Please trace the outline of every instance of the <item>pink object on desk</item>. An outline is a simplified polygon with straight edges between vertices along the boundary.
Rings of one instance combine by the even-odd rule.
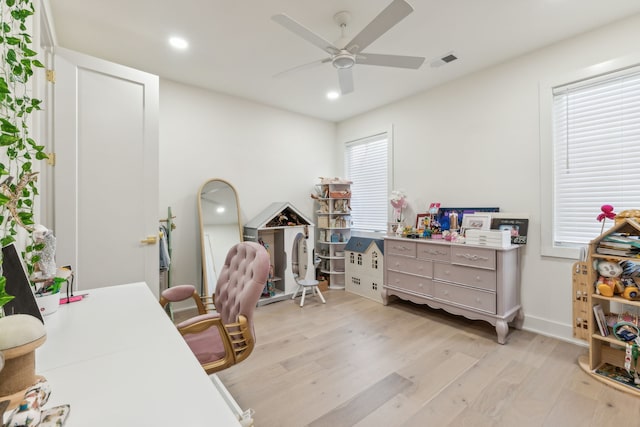
[[[84,297],[84,295],[80,295],[76,296],[72,296],[68,298],[66,297],[60,298],[60,304],[65,304],[82,300]]]

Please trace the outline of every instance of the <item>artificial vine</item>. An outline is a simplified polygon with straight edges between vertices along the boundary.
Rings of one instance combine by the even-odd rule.
[[[31,87],[29,83],[35,68],[44,68],[43,64],[36,58],[37,53],[31,49],[32,38],[28,31],[28,22],[34,14],[35,10],[32,0],[0,0],[0,245],[3,247],[17,240],[19,226],[27,231],[27,244],[23,253],[30,275],[39,259],[37,251],[43,249],[33,242],[32,234],[34,222],[34,202],[39,193],[36,183],[37,174],[34,170],[34,162],[46,159],[45,147],[36,143],[30,135],[31,114],[41,109],[41,100],[30,97]],[[0,276],[0,290],[4,291],[6,280],[5,276]],[[0,251],[0,269],[2,256]]]

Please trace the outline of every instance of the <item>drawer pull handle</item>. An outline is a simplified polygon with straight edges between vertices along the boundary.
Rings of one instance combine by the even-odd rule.
[[[447,253],[442,251],[431,249],[429,249],[425,251],[425,252],[431,255],[446,255]]]
[[[399,251],[406,251],[410,250],[410,248],[403,246],[397,246],[393,248]]]
[[[466,254],[456,254],[458,257],[462,257],[468,260],[475,261],[481,260],[486,261],[490,258],[486,257],[481,257],[477,255],[467,254],[469,253]]]

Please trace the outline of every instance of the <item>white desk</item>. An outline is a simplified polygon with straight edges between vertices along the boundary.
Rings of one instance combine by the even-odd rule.
[[[215,387],[144,282],[91,290],[84,300],[61,306],[57,312],[45,317],[47,340],[36,352],[36,373],[45,376],[51,385],[52,393],[46,408],[66,403],[72,405],[66,427],[85,426],[236,426],[240,424],[219,391]]]

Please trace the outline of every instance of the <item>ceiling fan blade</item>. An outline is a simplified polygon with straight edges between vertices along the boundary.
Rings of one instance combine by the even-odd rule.
[[[396,55],[378,54],[362,53],[356,56],[356,63],[360,64],[382,66],[415,69],[419,69],[425,60],[425,57],[406,56]]]
[[[272,76],[275,78],[279,78],[284,76],[290,73],[300,71],[306,69],[312,68],[314,67],[331,61],[331,58],[327,58],[318,60],[300,65],[294,67],[280,72]]]
[[[353,83],[353,79],[352,68],[341,68],[343,69],[338,69],[338,73],[339,83],[342,95],[345,95],[349,93],[353,92],[354,87]]]
[[[362,51],[374,41],[412,12],[413,8],[404,0],[395,0],[388,6],[371,22],[350,42],[346,45],[345,49],[352,53],[357,53]]]
[[[318,47],[329,54],[333,55],[339,52],[339,48],[335,47],[332,43],[327,41],[288,16],[284,14],[279,14],[272,16],[272,20],[280,24],[292,32]]]

